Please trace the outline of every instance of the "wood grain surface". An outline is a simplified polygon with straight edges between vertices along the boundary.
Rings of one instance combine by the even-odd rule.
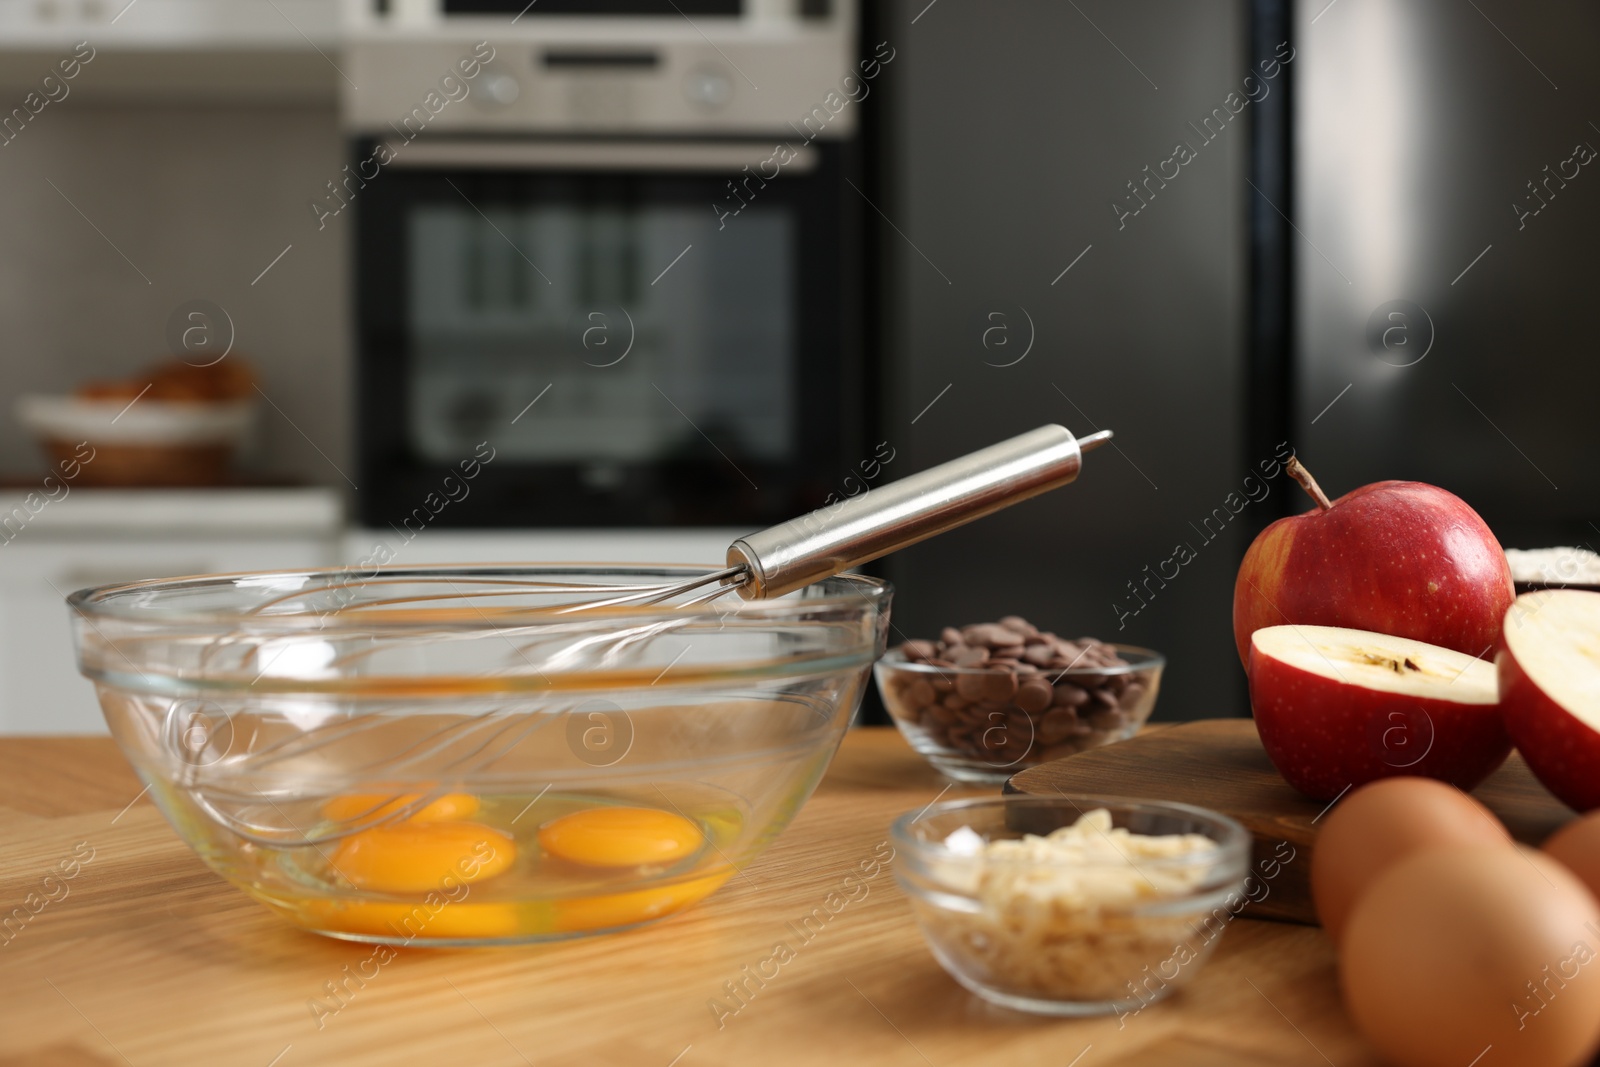
[[[1254,917],[1315,924],[1309,884],[1309,863],[1319,818],[1330,804],[1308,800],[1286,784],[1267,758],[1251,720],[1221,718],[1182,724],[1019,772],[1007,784],[1007,792],[1046,795],[1078,793],[1178,801],[1218,810],[1240,821],[1252,833],[1257,870],[1286,844],[1299,857],[1274,877],[1263,896],[1246,910]],[[1534,779],[1519,754],[1515,753],[1472,794],[1498,815],[1517,839],[1536,846],[1574,814]]]
[[[889,868],[865,883],[869,891],[839,912],[730,1015],[711,1009],[752,968],[885,843],[889,821],[936,798],[980,791],[945,784],[887,728],[853,731],[815,797],[769,851],[705,903],[661,924],[610,937],[512,949],[402,950],[320,1020],[308,1005],[371,955],[372,948],[299,933],[208,871],[162,820],[113,746],[105,739],[0,739],[0,916],[47,890],[56,897],[0,942],[0,1067],[200,1067],[624,1065],[682,1067],[851,1063],[936,1067],[1005,1063],[1008,1067],[1377,1064],[1338,1006],[1332,950],[1317,928],[1238,919],[1191,987],[1127,1019],[1060,1021],[1017,1014],[987,1005],[949,980],[926,949]],[[92,849],[67,882],[44,879]]]

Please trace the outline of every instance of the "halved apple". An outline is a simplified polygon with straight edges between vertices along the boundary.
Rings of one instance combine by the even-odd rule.
[[[1505,615],[1500,649],[1495,658],[1501,690],[1503,714],[1509,732],[1534,774],[1556,796],[1575,810],[1586,811],[1600,807],[1600,593],[1574,590],[1544,590],[1519,596]]]
[[[1258,731],[1269,758],[1292,787],[1315,799],[1331,799],[1351,787],[1384,777],[1407,775],[1431,777],[1469,790],[1495,770],[1508,755],[1512,745],[1501,719],[1495,668],[1491,663],[1457,651],[1401,637],[1338,627],[1279,625],[1253,632],[1247,666],[1252,707]]]

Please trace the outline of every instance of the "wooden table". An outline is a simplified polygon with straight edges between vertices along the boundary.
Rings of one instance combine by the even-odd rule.
[[[109,739],[0,739],[0,913],[54,896],[22,924],[0,929],[0,1065],[195,1067],[622,1065],[645,1067],[846,1063],[949,1067],[964,1064],[1231,1067],[1378,1063],[1339,1008],[1331,947],[1316,928],[1237,919],[1192,987],[1128,1020],[1059,1021],[1011,1013],[972,997],[944,974],[926,949],[889,868],[864,878],[859,864],[885,852],[891,818],[937,798],[981,791],[946,785],[888,728],[853,731],[816,795],[768,852],[703,905],[652,927],[599,939],[508,949],[402,951],[320,1019],[308,1004],[371,956],[373,948],[299,933],[209,872],[164,823]],[[769,957],[780,939],[794,946],[794,956],[740,1004],[725,988]],[[849,901],[806,944],[788,926],[820,907],[853,874]],[[44,880],[75,852],[92,857],[70,881]]]

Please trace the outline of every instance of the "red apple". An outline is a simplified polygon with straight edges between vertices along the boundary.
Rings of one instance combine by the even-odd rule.
[[[1262,627],[1289,623],[1347,627],[1397,635],[1481,657],[1487,655],[1499,638],[1501,622],[1515,595],[1510,570],[1502,548],[1486,524],[1463,500],[1441,488],[1417,482],[1387,481],[1361,487],[1331,503],[1297,459],[1291,457],[1286,468],[1319,505],[1312,511],[1276,520],[1255,539],[1241,563],[1235,587],[1233,616],[1236,644],[1242,662],[1247,660],[1251,633]]]
[[[1600,593],[1574,590],[1546,590],[1521,595],[1505,615],[1502,645],[1496,656],[1504,720],[1508,731],[1534,774],[1552,793],[1575,810],[1587,811],[1600,807]]]
[[[1330,800],[1349,788],[1381,778],[1403,775],[1430,777],[1470,790],[1496,769],[1510,753],[1511,741],[1502,725],[1494,664],[1466,654],[1406,638],[1345,628],[1287,625],[1261,628],[1252,634],[1247,670],[1254,719],[1267,755],[1291,786],[1315,800]]]

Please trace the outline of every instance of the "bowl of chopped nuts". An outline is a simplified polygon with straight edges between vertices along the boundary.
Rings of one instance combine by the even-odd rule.
[[[1155,651],[1083,637],[1070,641],[1039,629],[1018,616],[1008,616],[997,623],[945,628],[938,640],[911,640],[890,651],[876,663],[875,675],[881,696],[895,724],[915,750],[947,777],[968,782],[1001,782],[1021,769],[1131,737],[1145,724],[1154,709],[1165,659]]]
[[[1050,797],[1013,796],[942,801],[901,817],[892,827],[896,882],[908,897],[922,933],[939,964],[963,986],[987,1000],[1021,1011],[1066,1016],[1118,1013],[1124,1020],[1192,980],[1244,904],[1252,838],[1239,822],[1218,813],[1184,804],[1077,795]]]

